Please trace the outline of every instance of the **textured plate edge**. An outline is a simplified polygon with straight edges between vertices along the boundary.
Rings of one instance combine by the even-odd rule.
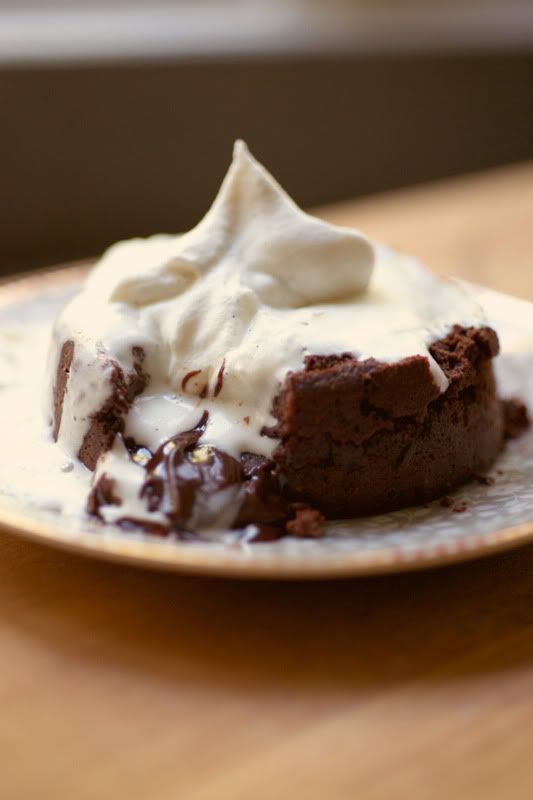
[[[533,521],[511,527],[463,538],[453,545],[415,548],[392,554],[389,550],[375,551],[368,555],[350,553],[292,559],[277,555],[264,555],[251,561],[249,549],[229,548],[223,553],[214,549],[210,552],[208,544],[203,548],[176,543],[130,539],[126,534],[98,536],[94,531],[80,532],[70,537],[60,533],[56,527],[15,512],[6,511],[0,507],[0,532],[16,536],[44,545],[101,560],[160,570],[230,578],[283,580],[340,578],[398,574],[466,562],[505,552],[533,542]],[[250,546],[258,556],[259,544]]]

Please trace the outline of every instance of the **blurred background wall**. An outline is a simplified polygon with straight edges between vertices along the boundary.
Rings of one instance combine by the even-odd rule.
[[[117,238],[188,228],[205,212],[228,165],[234,138],[243,137],[301,205],[309,206],[532,157],[533,153],[533,10],[530,2],[365,2],[305,0],[278,2],[159,3],[7,2],[0,2],[0,269],[4,272],[95,254]]]

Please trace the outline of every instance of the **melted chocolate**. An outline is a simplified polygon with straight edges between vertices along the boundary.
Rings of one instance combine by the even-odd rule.
[[[243,475],[241,464],[227,454],[215,448],[197,445],[205,429],[208,416],[205,411],[200,421],[193,430],[177,435],[163,444],[146,464],[147,477],[141,491],[141,497],[146,498],[149,510],[163,512],[168,518],[172,529],[190,529],[215,523],[224,510],[237,502]],[[232,517],[227,523],[233,523]]]
[[[87,504],[87,509],[90,514],[98,515],[100,506],[105,505],[120,505],[122,500],[114,493],[115,485],[115,481],[103,473],[93,488],[89,496]]]
[[[126,445],[133,461],[145,468],[146,477],[140,493],[150,511],[163,513],[168,519],[168,526],[127,518],[121,519],[118,524],[125,528],[140,527],[148,534],[163,535],[171,531],[186,537],[194,535],[195,530],[215,525],[223,527],[244,528],[243,541],[269,541],[282,537],[288,530],[292,535],[317,536],[323,519],[319,513],[302,504],[291,503],[284,495],[276,473],[274,462],[256,454],[243,453],[239,460],[216,448],[200,444],[200,440],[206,428],[208,417],[207,410],[193,429],[179,434],[168,440],[154,453],[128,439]],[[120,499],[114,495],[114,482],[104,473],[91,492],[88,505],[89,512],[98,516],[100,507],[107,504],[120,505]]]

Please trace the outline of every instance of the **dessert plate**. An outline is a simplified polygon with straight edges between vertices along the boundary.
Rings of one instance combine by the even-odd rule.
[[[488,555],[533,541],[533,430],[509,444],[489,474],[453,493],[453,498],[380,516],[329,522],[325,538],[313,540],[286,538],[273,543],[245,544],[231,531],[210,532],[208,541],[179,541],[123,532],[87,519],[73,507],[60,513],[48,485],[49,476],[39,457],[44,441],[39,442],[40,421],[37,395],[50,326],[59,309],[73,295],[89,264],[81,263],[4,282],[0,287],[0,430],[5,454],[0,467],[0,530],[84,554],[159,569],[227,576],[278,578],[328,577],[409,571]],[[521,396],[533,409],[533,304],[474,286],[502,340],[502,353],[496,366],[502,396]]]

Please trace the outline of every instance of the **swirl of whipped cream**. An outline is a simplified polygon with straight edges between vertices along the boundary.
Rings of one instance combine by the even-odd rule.
[[[236,141],[234,148],[233,161],[209,212],[194,229],[179,237],[161,236],[121,243],[109,249],[89,280],[88,287],[111,301],[143,306],[175,297],[189,289],[201,276],[213,271],[222,271],[233,277],[238,275],[242,286],[251,289],[261,302],[278,308],[295,308],[323,302],[333,302],[365,290],[370,279],[373,263],[373,248],[367,239],[357,230],[335,226],[304,213],[266,170],[252,157],[244,141]]]

